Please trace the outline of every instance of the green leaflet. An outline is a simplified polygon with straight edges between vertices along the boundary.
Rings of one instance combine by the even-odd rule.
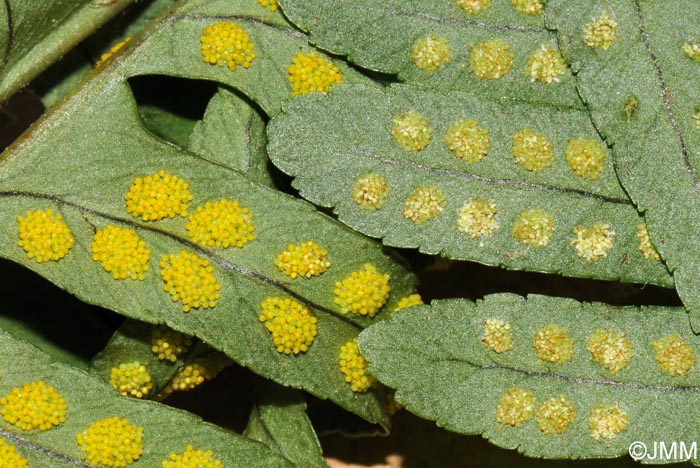
[[[333,207],[341,221],[366,235],[381,238],[386,245],[411,248],[456,259],[466,259],[507,268],[557,273],[565,275],[672,286],[671,278],[661,262],[645,258],[640,251],[637,227],[643,221],[625,195],[616,178],[610,156],[604,158],[602,171],[595,181],[578,177],[570,168],[563,154],[569,140],[578,137],[595,140],[603,147],[585,113],[573,110],[557,110],[551,107],[536,108],[514,103],[504,104],[470,94],[451,93],[447,95],[403,85],[395,85],[385,91],[360,87],[343,87],[331,93],[290,101],[283,114],[273,119],[268,129],[270,138],[268,150],[274,163],[285,172],[296,177],[294,184],[305,198],[323,206]],[[443,138],[458,119],[472,119],[489,132],[490,150],[483,160],[470,164],[457,157],[447,147]],[[538,173],[527,171],[515,162],[512,152],[513,135],[527,126],[542,132],[553,144],[555,160],[551,166]],[[403,149],[392,137],[394,118],[408,112],[416,112],[428,121],[433,134],[424,150],[410,152]],[[515,238],[514,229],[522,211],[541,208],[552,216],[553,230],[547,245],[533,246]],[[573,231],[579,225],[590,228],[598,223],[607,224],[614,233],[611,247],[604,258],[586,260],[571,243],[576,237]],[[420,223],[410,220],[406,202],[418,187],[432,186],[444,194],[445,201],[435,217]],[[388,195],[382,208],[371,211],[363,208],[352,193],[368,172],[386,178]],[[497,212],[490,220],[479,212],[463,219],[464,206],[478,198],[492,202]],[[462,221],[469,226],[463,233],[459,227]]]
[[[10,227],[0,238],[0,254],[35,271],[85,301],[112,309],[130,317],[152,323],[165,323],[176,330],[196,336],[257,373],[288,386],[302,388],[322,398],[327,398],[373,422],[387,423],[385,394],[381,388],[356,395],[344,381],[337,362],[340,346],[357,335],[358,331],[378,319],[342,315],[333,300],[334,284],[370,262],[381,272],[391,274],[392,295],[383,310],[392,310],[400,298],[414,291],[415,278],[402,266],[381,251],[379,246],[315,211],[312,206],[256,184],[238,172],[207,161],[157,139],[143,129],[125,78],[140,67],[132,63],[146,60],[148,50],[177,47],[191,62],[178,64],[179,74],[191,67],[193,76],[199,76],[199,67],[208,73],[237,77],[266,62],[262,53],[249,69],[223,70],[200,62],[198,31],[211,19],[202,20],[188,2],[188,16],[176,11],[138,48],[136,39],[65,101],[50,112],[5,153],[0,165],[0,222]],[[179,218],[147,223],[126,213],[124,196],[136,177],[151,175],[162,169],[186,179],[195,198],[190,207],[223,198],[235,199],[252,211],[256,239],[242,248],[212,249],[198,247],[186,238],[186,219]],[[181,305],[164,292],[158,264],[162,256],[185,249],[209,260],[221,289],[217,307],[184,313]],[[277,353],[267,330],[259,320],[261,302],[268,297],[282,297],[293,294],[318,320],[318,336],[307,352],[293,357]],[[95,231],[108,225],[134,228],[152,251],[146,281],[116,280],[91,258],[91,244]],[[30,210],[49,209],[61,213],[77,242],[60,262],[36,263],[17,245],[17,217]],[[311,240],[328,249],[331,268],[317,278],[292,280],[279,271],[273,261],[289,244]],[[180,60],[156,53],[150,61],[151,66]],[[202,2],[207,12],[216,2]]]
[[[265,382],[255,393],[259,395],[250,416],[248,423],[243,435],[251,439],[259,441],[267,445],[272,449],[278,451],[291,462],[298,466],[308,468],[330,468],[323,458],[322,449],[306,413],[306,404],[302,393]]]
[[[392,320],[377,324],[359,335],[362,354],[369,360],[369,371],[387,385],[397,388],[396,400],[412,412],[449,430],[467,434],[481,434],[495,444],[505,448],[516,449],[529,456],[548,458],[590,458],[615,457],[625,454],[633,440],[649,444],[658,440],[692,442],[700,436],[696,422],[700,416],[700,410],[694,402],[700,389],[700,368],[697,364],[697,339],[689,328],[683,308],[635,307],[614,308],[603,304],[582,304],[570,299],[530,296],[526,299],[512,294],[486,296],[484,301],[444,300],[394,315]],[[652,343],[675,332],[692,352],[692,368],[683,376],[672,377],[662,372],[656,361]],[[563,328],[574,343],[570,361],[551,363],[539,359],[534,346],[535,334],[551,323]],[[623,333],[631,348],[600,347],[598,352],[616,357],[624,354],[612,350],[624,349],[634,355],[615,375],[594,360],[589,340],[597,329]],[[617,404],[628,422],[609,425],[623,430],[615,434],[604,431],[592,410],[598,404]],[[510,335],[512,349],[498,353],[485,345],[503,342],[487,334],[487,320],[499,320],[511,327],[501,336]],[[574,410],[560,418],[548,419],[540,409],[546,401],[564,395]],[[503,396],[514,386],[531,393],[532,411],[516,413],[523,406],[503,404]],[[567,430],[559,434],[546,434],[539,428],[554,421]],[[510,414],[513,419],[497,421],[499,404],[503,415]],[[678,356],[670,352],[665,362]],[[520,420],[521,426],[510,425]]]
[[[76,441],[76,435],[98,420],[115,416],[126,418],[132,425],[143,426],[144,454],[130,466],[134,468],[159,466],[172,453],[181,454],[189,443],[202,450],[210,450],[228,467],[290,467],[294,466],[263,445],[243,438],[204,422],[199,418],[188,413],[152,402],[145,402],[119,397],[112,387],[78,369],[53,361],[46,355],[29,344],[13,338],[4,332],[0,332],[0,369],[2,376],[0,383],[0,395],[6,396],[13,387],[20,387],[31,382],[42,380],[48,385],[53,386],[66,401],[67,413],[65,422],[46,431],[25,431],[0,419],[0,438],[16,446],[19,453],[29,458],[30,467],[50,467],[91,466],[84,461],[85,455]]]
[[[579,2],[551,1],[548,5],[549,21],[559,30],[562,48],[577,73],[581,94],[590,105],[593,121],[607,140],[613,145],[618,176],[640,211],[644,212],[655,245],[673,273],[679,294],[689,312],[694,330],[700,330],[700,289],[696,286],[700,270],[700,247],[690,240],[695,238],[700,217],[700,206],[697,201],[700,130],[696,117],[700,116],[700,93],[697,84],[700,74],[700,64],[687,57],[681,47],[686,43],[699,43],[696,18],[700,11],[700,4],[692,1],[674,1],[662,3],[621,0],[609,2],[588,2],[584,9]],[[617,37],[607,51],[584,45],[582,26],[598,19],[605,11],[615,20]],[[628,118],[625,108],[627,100],[637,100],[638,110]]]
[[[459,90],[470,89],[480,94],[502,99],[524,101],[538,104],[547,103],[557,106],[582,108],[573,77],[567,68],[558,78],[560,83],[532,82],[527,74],[527,59],[544,44],[557,49],[556,37],[542,26],[542,15],[527,15],[520,13],[507,1],[493,1],[490,8],[472,16],[460,8],[454,0],[416,0],[381,2],[370,0],[347,1],[341,0],[280,0],[284,13],[295,24],[310,34],[310,42],[335,54],[346,55],[350,61],[364,68],[398,75],[401,81],[439,89]],[[496,39],[508,44],[513,55],[512,66],[506,74],[496,79],[479,78],[472,69],[470,59],[474,47]],[[447,40],[451,59],[434,71],[419,69],[413,58],[414,49],[420,40],[433,34]]]
[[[37,2],[18,0],[9,0],[0,4],[0,102],[4,101],[34,78],[53,62],[59,59],[83,39],[130,4],[132,0],[105,1],[101,0],[76,0],[64,1],[48,0]]]

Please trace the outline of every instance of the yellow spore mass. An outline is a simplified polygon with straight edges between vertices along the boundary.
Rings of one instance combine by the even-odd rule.
[[[488,154],[491,145],[488,130],[479,127],[476,121],[463,119],[458,121],[450,127],[444,138],[445,143],[449,150],[457,157],[469,163],[474,163],[480,161]]]
[[[233,246],[241,248],[255,238],[254,233],[253,215],[248,208],[240,205],[238,201],[221,199],[213,202],[208,201],[203,205],[197,206],[194,213],[189,215],[186,227],[188,237],[200,246],[226,248]]]
[[[249,35],[240,27],[234,23],[228,22],[219,22],[209,26],[204,29],[200,38],[202,58],[204,62],[220,66],[227,65],[230,70],[234,71],[238,66],[242,66],[246,69],[250,67],[251,63],[256,57],[254,50],[254,45],[250,40]]]
[[[113,278],[119,280],[129,279],[136,280],[145,280],[145,274],[149,269],[149,261],[151,252],[146,245],[145,241],[140,238],[134,229],[109,225],[99,230],[95,234],[91,246],[93,260],[99,262],[106,271],[112,274]]]
[[[467,13],[471,15],[475,15],[480,13],[488,9],[491,4],[491,0],[456,0],[456,5],[463,9]]]
[[[69,228],[60,215],[49,208],[45,210],[28,211],[24,215],[17,218],[19,227],[18,234],[18,245],[26,252],[28,259],[33,259],[38,263],[43,263],[49,261],[57,261],[65,257],[73,245],[75,240]]]
[[[183,250],[176,254],[163,255],[160,262],[160,273],[164,283],[163,290],[170,294],[172,301],[181,301],[184,313],[194,309],[215,307],[217,301],[221,296],[219,292],[221,287],[213,273],[213,269],[208,260],[200,257],[193,253]]]
[[[305,306],[289,297],[280,298],[270,297],[262,302],[261,306],[262,312],[259,319],[271,335],[277,352],[289,355],[304,353],[309,349],[317,335],[317,318],[310,315],[309,311]]]
[[[411,152],[420,151],[426,148],[432,137],[433,131],[429,121],[416,112],[412,111],[407,113],[396,115],[393,119],[393,126],[391,130],[391,135],[395,142],[399,144],[405,150]]]
[[[445,199],[444,194],[437,187],[431,186],[421,186],[416,188],[414,192],[405,199],[402,212],[403,216],[417,224],[422,224],[436,217],[442,213],[444,209]]]
[[[408,296],[401,298],[398,303],[393,312],[397,312],[407,308],[415,306],[424,304],[420,294],[415,293]]]
[[[690,345],[683,341],[677,333],[673,333],[662,338],[651,341],[655,359],[661,371],[673,377],[685,376],[695,363],[695,351]]]
[[[536,333],[532,344],[536,351],[538,359],[542,361],[559,364],[571,361],[574,349],[574,341],[569,334],[567,330],[555,324],[550,324],[543,327]]]
[[[167,393],[171,391],[188,391],[193,389],[202,384],[203,382],[213,380],[218,374],[222,370],[232,362],[223,353],[215,352],[210,352],[193,360],[180,368],[175,376],[165,391]]]
[[[513,338],[511,330],[511,324],[505,320],[495,319],[487,319],[485,323],[484,332],[481,337],[484,347],[498,353],[502,353],[513,349]]]
[[[541,209],[532,209],[521,212],[513,225],[513,237],[525,244],[535,248],[539,248],[548,245],[553,236],[555,228],[555,224],[553,216]]]
[[[341,346],[340,351],[339,360],[340,370],[345,377],[345,382],[351,385],[352,392],[365,392],[376,384],[376,379],[366,371],[367,361],[360,353],[356,338]]]
[[[0,468],[29,468],[27,460],[15,451],[16,447],[6,442],[0,438]]]
[[[279,254],[274,262],[278,269],[286,275],[293,279],[300,277],[309,278],[323,274],[332,265],[328,260],[328,252],[325,248],[321,248],[316,242],[311,241],[308,241],[297,244],[289,244],[286,250]]]
[[[142,398],[148,395],[154,385],[151,376],[144,365],[139,362],[121,363],[119,366],[111,369],[110,377],[109,381],[111,385],[117,389],[122,396],[131,396],[137,398]]]
[[[414,64],[418,69],[429,72],[435,72],[450,61],[452,56],[451,50],[448,42],[445,37],[439,37],[434,34],[420,38],[414,43],[412,51],[412,60]]]
[[[505,394],[501,396],[496,408],[496,420],[499,424],[499,428],[505,425],[516,427],[520,426],[534,417],[536,401],[534,395],[529,391],[522,389],[521,387],[515,386],[507,389]]]
[[[544,13],[544,4],[539,0],[511,0],[511,3],[515,8],[518,12],[528,15],[538,15]]]
[[[565,155],[568,165],[575,174],[580,177],[596,180],[601,173],[604,167],[605,152],[603,147],[599,142],[594,139],[588,139],[580,137],[569,140],[565,149]]]
[[[131,40],[131,37],[128,37],[112,46],[109,51],[101,55],[100,59],[95,63],[95,67],[99,66],[111,57],[118,51],[127,43]]]
[[[498,209],[493,200],[484,199],[477,197],[464,204],[459,212],[457,226],[458,230],[468,235],[472,238],[488,237],[499,225],[496,216]]]
[[[387,179],[376,173],[368,173],[358,178],[353,188],[351,195],[356,204],[362,209],[369,211],[373,211],[381,209],[384,205],[389,192]]]
[[[332,62],[324,59],[313,52],[306,54],[299,52],[293,59],[292,63],[288,69],[288,79],[292,86],[292,95],[297,95],[318,92],[328,92],[333,84],[341,84],[343,81],[339,68]]]
[[[388,299],[391,288],[389,282],[390,278],[390,274],[381,274],[373,264],[365,264],[361,270],[353,272],[341,281],[336,282],[334,292],[334,303],[340,307],[341,312],[345,314],[350,313],[373,317],[381,307],[385,304]]]
[[[203,451],[195,448],[191,445],[187,445],[183,454],[179,454],[171,453],[168,458],[162,462],[162,468],[224,468],[223,464],[219,459],[215,458],[211,450]]]
[[[520,166],[529,171],[539,173],[553,164],[555,160],[553,149],[553,144],[545,135],[530,128],[526,128],[516,133],[512,138],[512,153],[515,160]]]
[[[590,411],[588,420],[589,434],[592,438],[597,440],[602,439],[609,441],[614,439],[629,425],[629,415],[621,407],[619,403],[600,403],[595,405]]]
[[[548,435],[562,434],[568,431],[570,424],[576,419],[576,412],[574,406],[568,401],[567,397],[563,395],[558,397],[547,400],[538,408],[536,415],[538,425],[543,434]]]
[[[560,81],[559,76],[566,74],[567,66],[559,51],[547,44],[543,45],[528,57],[526,68],[525,76],[529,77],[532,82],[537,81],[544,84],[549,84]]]
[[[682,49],[687,57],[697,62],[700,62],[700,43],[696,43],[692,44],[688,43],[682,44]]]
[[[659,261],[661,258],[653,244],[649,235],[648,228],[646,224],[639,224],[637,227],[637,237],[639,241],[639,250],[645,258],[652,260]]]
[[[605,51],[609,49],[616,37],[617,22],[611,18],[609,14],[605,11],[597,20],[587,23],[583,27],[583,34],[584,42],[587,46],[601,49]]]
[[[192,344],[192,337],[171,329],[166,326],[160,325],[151,327],[151,351],[161,360],[166,360],[172,362],[176,362],[181,355],[187,352]]]
[[[145,221],[153,221],[180,216],[187,216],[187,210],[188,204],[194,197],[190,191],[188,183],[182,179],[163,170],[156,173],[142,178],[136,177],[125,196],[126,210],[130,214]]]
[[[143,438],[143,427],[132,425],[127,419],[114,416],[114,417],[98,420],[76,436],[77,442],[85,454],[88,462],[93,466],[126,467],[139,459],[143,452],[144,445]]]
[[[590,262],[597,262],[606,257],[608,252],[613,245],[613,238],[615,233],[608,224],[600,223],[596,223],[590,229],[582,225],[576,226],[573,231],[575,237],[570,243],[576,250],[580,257]]]
[[[268,9],[273,12],[276,12],[278,9],[278,5],[277,0],[256,0],[258,4],[259,4],[263,7]]]
[[[56,389],[42,381],[35,381],[13,389],[6,395],[0,399],[0,413],[5,421],[24,431],[38,430],[45,431],[61,424],[66,421],[67,406],[66,402]]]
[[[632,343],[626,336],[624,332],[597,328],[588,339],[587,344],[587,348],[594,360],[613,375],[626,367],[631,361],[634,355]]]
[[[513,65],[513,60],[515,56],[508,44],[498,39],[495,39],[490,41],[484,42],[472,47],[469,61],[471,69],[478,78],[491,80],[501,78],[509,73]]]

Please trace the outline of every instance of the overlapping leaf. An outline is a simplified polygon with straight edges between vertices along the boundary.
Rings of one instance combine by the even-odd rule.
[[[562,48],[577,73],[581,94],[590,105],[593,121],[607,140],[613,145],[618,176],[638,208],[645,214],[654,243],[674,274],[678,291],[690,313],[694,330],[700,330],[700,292],[697,279],[700,274],[700,249],[694,239],[699,227],[700,214],[698,172],[700,140],[699,116],[700,92],[696,84],[700,78],[700,63],[685,55],[683,45],[700,43],[697,33],[697,18],[700,13],[700,4],[692,1],[644,2],[633,0],[621,0],[609,2],[594,2],[554,1],[548,3],[549,22],[559,30]],[[616,37],[607,51],[584,44],[583,26],[598,20],[606,12],[616,23]],[[633,106],[636,110],[627,115],[625,107]]]
[[[0,239],[0,254],[28,267],[84,300],[150,323],[166,322],[172,328],[198,337],[245,366],[284,385],[303,388],[320,397],[327,398],[373,422],[387,423],[385,393],[380,389],[363,394],[354,394],[338,369],[337,356],[339,347],[376,319],[341,315],[332,295],[335,283],[369,262],[391,277],[392,294],[384,310],[392,310],[400,298],[414,290],[414,278],[406,269],[381,251],[380,247],[314,210],[313,206],[253,183],[240,173],[202,159],[155,138],[142,128],[126,79],[132,73],[166,72],[235,82],[270,108],[278,107],[285,84],[268,93],[268,83],[250,80],[277,61],[261,53],[249,70],[240,68],[234,72],[201,62],[198,33],[205,24],[228,17],[247,24],[254,42],[264,44],[270,29],[285,40],[291,33],[267,26],[258,19],[248,21],[231,2],[190,2],[153,29],[152,35],[135,43],[103,68],[6,151],[0,165],[0,219],[8,228]],[[256,239],[242,248],[208,249],[196,246],[187,238],[184,218],[144,223],[126,212],[124,196],[135,178],[153,174],[162,169],[186,179],[195,198],[190,207],[222,198],[237,200],[253,212]],[[181,304],[171,301],[158,274],[160,257],[186,249],[208,259],[222,288],[216,308],[183,313]],[[270,296],[281,297],[289,295],[304,303],[318,320],[318,336],[308,352],[292,357],[277,352],[265,327],[258,321],[261,301]],[[117,281],[91,258],[90,246],[95,230],[111,224],[135,229],[151,250],[150,269],[144,281]],[[17,244],[17,217],[30,210],[51,208],[62,215],[77,241],[63,261],[40,264],[28,258]],[[330,269],[318,278],[292,280],[279,271],[273,261],[289,244],[312,240],[329,250]],[[276,51],[294,48],[296,43],[281,42]]]
[[[392,320],[375,325],[360,335],[360,349],[370,363],[369,370],[385,384],[397,388],[395,399],[417,415],[433,420],[446,429],[467,434],[482,434],[496,445],[520,451],[529,456],[548,458],[587,458],[616,457],[626,453],[633,441],[647,443],[652,457],[653,441],[693,441],[700,437],[697,423],[700,411],[694,403],[700,390],[700,368],[697,362],[697,339],[689,327],[682,308],[616,308],[601,304],[582,304],[572,300],[539,296],[522,297],[509,294],[486,296],[484,301],[444,300],[394,315]],[[632,353],[632,359],[614,375],[592,358],[589,341],[596,330],[610,330],[613,334],[623,332]],[[652,342],[674,334],[692,349],[691,368],[685,375],[673,377],[661,371]],[[571,360],[554,363],[539,359],[534,347],[535,334],[552,323],[565,330],[573,344]],[[497,422],[497,407],[513,417],[529,413],[507,412],[522,407],[503,404],[503,396],[515,386],[530,393],[534,399],[530,414],[517,427],[504,418]],[[556,421],[563,432],[546,434],[540,427],[549,420],[540,407],[551,399],[564,396],[574,410]],[[511,327],[504,334],[512,336],[511,349],[500,352],[487,348],[486,320],[501,321]],[[626,422],[610,419],[607,426],[599,426],[592,409],[600,404],[617,406]],[[612,362],[622,354],[606,354]],[[674,350],[660,359],[674,359]]]
[[[569,140],[578,137],[598,139],[584,112],[499,102],[474,95],[454,92],[446,95],[397,84],[387,91],[362,87],[343,87],[326,96],[312,96],[290,102],[282,115],[272,120],[269,127],[270,142],[268,149],[272,161],[285,172],[296,177],[295,183],[303,196],[317,204],[334,208],[340,219],[354,229],[382,240],[386,245],[419,249],[424,252],[511,268],[670,286],[671,278],[662,263],[645,257],[640,250],[638,227],[643,221],[624,193],[616,178],[609,154],[605,159],[601,174],[595,181],[574,175],[562,153]],[[491,148],[483,160],[470,164],[451,154],[443,140],[450,127],[459,119],[472,119],[489,132]],[[512,154],[513,133],[528,127],[543,133],[554,145],[555,162],[540,173],[529,172],[516,163]],[[415,111],[429,121],[433,136],[424,151],[406,152],[391,136],[394,116]],[[543,209],[554,218],[554,232],[548,244],[539,248],[528,245],[513,237],[514,224],[522,211]],[[590,261],[580,256],[572,245],[576,225],[591,227],[598,223],[607,224],[614,233],[612,245],[605,258]],[[495,228],[475,238],[458,230],[458,220],[464,204],[478,197],[491,201],[496,205]],[[417,187],[434,186],[445,196],[443,210],[433,219],[417,224],[403,216],[404,202]],[[375,173],[387,179],[388,197],[382,208],[372,211],[364,210],[351,196],[358,179],[369,173]]]
[[[18,453],[27,458],[31,467],[87,467],[84,453],[76,441],[76,435],[98,420],[115,416],[126,418],[131,424],[143,427],[144,450],[142,456],[130,466],[134,468],[159,466],[172,453],[182,454],[188,444],[203,450],[210,450],[228,467],[271,467],[290,468],[295,466],[264,445],[235,435],[205,422],[191,414],[155,403],[119,397],[113,388],[99,379],[73,367],[52,361],[49,357],[30,345],[14,338],[4,332],[0,332],[0,347],[3,351],[0,355],[0,394],[5,395],[13,388],[32,382],[42,380],[48,385],[53,386],[65,400],[68,408],[65,422],[47,431],[24,431],[5,421],[0,419],[0,439],[15,446]]]

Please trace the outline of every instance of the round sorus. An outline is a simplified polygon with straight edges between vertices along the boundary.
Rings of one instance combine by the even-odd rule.
[[[597,20],[587,23],[583,26],[584,42],[588,47],[595,47],[606,51],[612,44],[616,37],[616,32],[617,24],[606,11]]]
[[[397,312],[407,308],[415,306],[424,304],[424,303],[420,295],[415,293],[408,296],[401,298],[398,303],[393,312]]]
[[[51,261],[57,261],[65,257],[73,245],[75,240],[69,228],[60,215],[49,208],[45,210],[28,211],[24,215],[17,218],[19,227],[18,244],[26,253],[28,258],[40,263]]]
[[[513,237],[527,245],[537,248],[547,246],[553,236],[555,227],[554,218],[550,214],[543,210],[539,209],[531,209],[520,213],[513,226]]]
[[[317,318],[310,315],[308,309],[300,303],[289,297],[279,298],[270,297],[264,300],[261,305],[262,312],[259,319],[272,336],[274,345],[277,351],[288,355],[306,352],[313,342],[317,334]]]
[[[170,294],[172,301],[181,301],[184,312],[188,312],[193,308],[213,308],[220,297],[221,287],[213,273],[213,269],[208,260],[200,257],[193,253],[183,250],[176,254],[164,255],[160,262],[160,273],[164,283],[163,290]]]
[[[293,59],[292,63],[288,69],[288,79],[292,86],[292,95],[297,95],[318,92],[328,92],[332,85],[342,83],[342,76],[339,69],[333,62],[325,60],[314,52],[307,54],[299,52]]]
[[[421,186],[416,188],[414,192],[405,199],[402,212],[405,217],[417,224],[421,224],[440,215],[444,209],[445,198],[443,193],[437,187],[431,186]]]
[[[139,280],[145,280],[145,273],[149,268],[148,264],[151,252],[147,247],[145,241],[140,238],[134,229],[117,227],[111,225],[96,231],[91,245],[92,259],[100,263],[107,272],[111,273],[114,278],[120,280],[126,279]]]
[[[450,151],[457,157],[469,163],[474,163],[483,159],[488,153],[491,145],[488,130],[479,127],[476,121],[463,119],[458,121],[450,127],[444,139],[445,143]]]
[[[481,337],[484,347],[498,353],[502,353],[513,349],[513,339],[511,331],[511,324],[505,320],[495,319],[487,319],[485,323],[484,332]]]
[[[340,370],[345,377],[345,382],[351,385],[352,392],[365,392],[376,384],[376,379],[366,371],[367,363],[364,357],[360,354],[356,338],[341,346],[340,351],[339,360]]]
[[[143,451],[143,427],[135,426],[129,423],[127,419],[115,416],[97,421],[76,436],[78,444],[85,453],[88,463],[94,466],[102,465],[110,467],[126,467],[139,459]]]
[[[544,7],[543,3],[539,0],[511,0],[511,3],[515,8],[518,12],[528,15],[538,15],[544,13]]]
[[[259,4],[263,7],[268,9],[273,12],[276,12],[278,9],[278,5],[277,0],[256,0],[258,4]]]
[[[6,395],[0,399],[0,413],[5,421],[25,431],[36,430],[45,431],[61,424],[66,420],[67,405],[64,399],[53,386],[48,386],[42,381],[35,381],[13,389]]]
[[[693,366],[695,362],[695,352],[691,346],[683,341],[677,333],[673,333],[662,338],[651,341],[655,359],[661,371],[671,376],[676,377],[685,375]]]
[[[597,179],[604,167],[605,152],[601,144],[595,139],[588,139],[580,137],[569,140],[565,149],[565,155],[567,163],[573,172],[578,176],[584,178]]]
[[[420,38],[414,43],[412,51],[412,60],[416,67],[421,70],[431,72],[436,71],[450,61],[452,56],[449,44],[445,37],[439,37],[434,34]]]
[[[210,352],[197,358],[180,368],[175,376],[171,381],[169,390],[180,391],[186,391],[194,389],[205,381],[213,380],[218,374],[222,370],[231,363],[230,359],[222,353],[216,352]]]
[[[356,181],[351,194],[353,199],[360,208],[369,211],[374,211],[382,208],[388,196],[389,190],[386,178],[376,173],[372,172],[359,177]]]
[[[154,385],[151,376],[144,365],[139,362],[121,363],[119,366],[111,369],[109,383],[119,391],[120,395],[125,396],[131,396],[137,398],[142,398],[148,395]]]
[[[629,421],[629,415],[621,408],[619,402],[605,404],[605,403],[596,404],[590,411],[588,421],[589,435],[596,440],[601,439],[611,440],[616,438],[628,425]]]
[[[0,468],[29,468],[27,460],[15,451],[15,446],[5,442],[3,439],[0,439]]]
[[[494,230],[498,228],[499,224],[495,217],[498,210],[493,200],[484,199],[477,197],[464,204],[458,214],[458,220],[457,224],[458,230],[468,235],[472,238],[487,237],[491,235]]]
[[[501,396],[496,408],[496,420],[501,426],[506,425],[517,427],[530,420],[534,417],[536,401],[532,393],[517,386],[507,389],[505,394]]]
[[[565,74],[567,69],[566,63],[562,57],[559,51],[554,48],[550,45],[541,45],[541,47],[531,54],[527,60],[525,76],[528,76],[532,82],[537,81],[546,84],[550,84],[553,82],[560,82],[559,77]]]
[[[220,66],[227,65],[233,72],[239,65],[248,68],[256,56],[254,49],[254,45],[245,31],[234,23],[228,22],[219,22],[209,26],[204,29],[200,38],[202,58],[204,62]]]
[[[391,136],[404,150],[413,152],[423,150],[431,140],[433,132],[429,121],[416,112],[412,112],[396,115],[393,119],[394,124],[391,130]]]
[[[543,327],[536,333],[532,344],[536,351],[538,359],[542,361],[559,364],[571,361],[574,349],[574,341],[569,334],[567,330],[555,324],[550,324]]]
[[[477,45],[472,47],[469,61],[471,69],[479,78],[492,80],[501,78],[507,74],[512,68],[515,55],[508,44],[498,39],[494,39]]]
[[[544,402],[538,409],[536,415],[538,425],[541,431],[546,435],[563,434],[568,430],[570,424],[575,420],[576,414],[575,409],[565,396],[562,395],[556,398],[552,398]]]
[[[176,362],[179,357],[188,351],[192,343],[192,337],[169,328],[169,327],[161,325],[151,327],[151,351],[161,360],[166,360],[172,362]]]
[[[491,4],[491,0],[456,0],[455,3],[467,13],[472,15],[476,15],[489,8]]]
[[[624,332],[597,328],[588,339],[587,344],[587,348],[594,360],[613,375],[626,367],[632,359],[634,354],[631,341],[626,337]]]
[[[377,312],[387,302],[391,288],[389,283],[390,275],[379,273],[374,265],[370,264],[365,264],[361,270],[353,272],[341,281],[336,282],[334,292],[334,303],[340,307],[341,312],[345,314],[350,313],[359,314],[365,316],[373,317]]]
[[[179,216],[187,216],[187,204],[194,198],[187,183],[183,179],[162,170],[157,173],[142,178],[136,177],[125,196],[127,212],[136,217],[148,221],[154,221]]]
[[[590,228],[580,225],[574,228],[573,233],[575,237],[570,243],[576,250],[579,256],[584,259],[591,262],[597,262],[606,256],[613,244],[613,238],[615,233],[608,224],[596,223]]]
[[[539,173],[553,164],[555,160],[553,152],[553,144],[545,135],[530,128],[526,128],[516,133],[512,138],[512,153],[515,160],[520,166],[529,171]]]
[[[309,278],[320,275],[325,272],[329,268],[331,264],[328,260],[328,253],[326,249],[322,248],[316,243],[312,241],[307,241],[299,244],[291,244],[276,258],[274,262],[278,269],[286,275],[293,279],[300,277]]]
[[[168,458],[162,462],[162,468],[224,468],[223,463],[218,459],[214,457],[212,451],[203,451],[198,449],[194,449],[192,445],[188,445],[182,454],[171,453]]]
[[[682,44],[682,49],[687,57],[697,62],[700,62],[700,43],[696,43],[692,44],[688,43]]]
[[[189,215],[186,227],[188,237],[197,244],[206,247],[212,247],[227,248],[233,246],[240,248],[255,238],[254,234],[253,215],[247,207],[240,206],[238,201],[222,199],[212,202],[207,201],[204,205],[197,206],[194,213]]]
[[[639,224],[637,227],[637,237],[639,241],[639,250],[645,258],[656,261],[660,260],[660,256],[657,251],[652,242],[649,234],[648,229],[646,224]]]

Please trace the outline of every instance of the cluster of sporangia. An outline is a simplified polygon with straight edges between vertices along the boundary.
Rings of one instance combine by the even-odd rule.
[[[501,426],[519,427],[534,418],[541,432],[548,435],[565,433],[576,417],[576,408],[565,395],[551,397],[538,405],[533,392],[518,386],[507,388],[497,404],[495,418]],[[625,369],[634,357],[634,347],[623,331],[597,327],[588,337],[586,347],[594,361],[613,376]],[[660,371],[672,377],[681,377],[687,374],[695,364],[695,352],[689,343],[684,342],[676,332],[650,342],[650,348]],[[557,365],[564,365],[572,360],[574,353],[574,340],[569,334],[567,329],[556,324],[547,324],[536,332],[531,343],[539,362]],[[593,439],[612,440],[626,428],[629,422],[629,416],[619,402],[597,403],[590,411],[588,417],[589,434]],[[481,338],[484,348],[499,354],[513,350],[513,337],[511,324],[505,320],[493,318],[485,321],[484,331]]]

